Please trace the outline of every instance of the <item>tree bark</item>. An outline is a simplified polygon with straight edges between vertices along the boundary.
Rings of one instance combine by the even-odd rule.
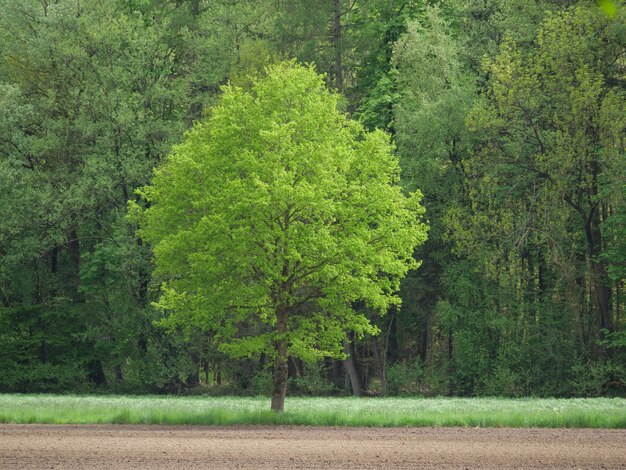
[[[599,329],[606,329],[610,332],[613,332],[612,315],[612,308],[611,290],[605,261],[599,258],[603,250],[603,240],[600,227],[602,223],[601,214],[603,208],[593,201],[598,196],[599,192],[598,181],[600,173],[600,166],[598,160],[593,160],[591,168],[593,182],[588,192],[588,197],[591,208],[586,220],[586,231],[587,243],[592,269],[592,284],[594,289],[595,305]]]
[[[611,300],[611,291],[605,261],[598,259],[602,251],[602,236],[600,230],[600,221],[596,211],[588,216],[585,226],[588,253],[592,270],[591,282],[593,290],[593,297],[597,321],[599,329],[606,329],[610,332],[613,332]]]
[[[341,37],[341,0],[333,0],[334,18],[333,22],[332,39],[335,55],[335,62],[334,66],[335,70],[335,79],[337,90],[340,94],[343,90],[343,82],[342,71],[343,67],[342,62]]]
[[[362,385],[360,375],[356,364],[354,352],[354,348],[351,342],[346,340],[344,343],[344,352],[347,356],[344,363],[352,392],[354,396],[362,396]]]
[[[286,335],[287,331],[287,313],[285,308],[279,307],[276,312],[277,318],[277,338],[275,342],[275,351],[276,355],[275,359],[271,405],[271,410],[275,412],[282,412],[284,408],[288,376],[288,347]]]
[[[76,229],[71,229],[68,234],[68,244],[71,266],[71,295],[75,303],[84,303],[84,298],[80,290],[80,242],[77,234]]]
[[[89,379],[93,384],[98,386],[107,384],[106,377],[101,363],[99,359],[94,359],[87,364],[88,376]]]
[[[120,364],[115,364],[113,367],[115,378],[116,383],[122,383],[124,379],[123,374],[122,368]]]

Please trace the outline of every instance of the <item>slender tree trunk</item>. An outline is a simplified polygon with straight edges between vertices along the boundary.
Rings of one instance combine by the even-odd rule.
[[[602,206],[592,205],[591,211],[587,217],[586,224],[586,229],[587,243],[592,269],[592,285],[594,289],[594,301],[599,328],[606,329],[610,332],[613,332],[612,315],[612,303],[611,294],[612,294],[605,261],[598,259],[603,250],[603,240],[600,227],[602,222],[601,216],[604,208]],[[592,163],[592,172],[593,182],[589,189],[589,200],[593,205],[593,200],[598,196],[599,192],[598,184],[600,172],[601,172],[599,162],[595,159]]]
[[[611,294],[612,294],[610,286],[608,284],[608,276],[605,261],[592,261],[593,275],[593,282],[595,293],[595,301],[599,324],[600,328],[606,329],[611,333],[614,329],[612,318]]]
[[[117,383],[119,383],[123,382],[124,376],[123,378],[123,373],[122,368],[120,364],[116,364],[113,366],[115,377],[116,384]]]
[[[58,261],[59,251],[58,247],[55,247],[51,249],[50,254],[50,271],[53,275],[58,273]]]
[[[610,332],[613,332],[611,301],[611,291],[605,261],[597,259],[602,251],[602,237],[599,226],[600,224],[599,216],[591,214],[588,219],[585,227],[588,251],[591,267],[591,276],[592,296],[595,309],[598,326],[601,329],[606,329]]]
[[[618,325],[620,324],[621,317],[621,311],[622,307],[620,301],[622,288],[623,284],[622,281],[617,281],[615,287],[615,324]]]
[[[431,323],[430,318],[431,312],[426,312],[426,318],[422,319],[421,326],[419,337],[419,350],[418,352],[419,356],[420,364],[425,364],[428,359],[428,350],[430,338],[430,333]]]
[[[44,338],[41,341],[39,349],[39,359],[42,364],[44,364],[48,362],[48,355],[47,344],[44,336]]]
[[[186,387],[195,387],[200,385],[200,370],[202,366],[201,363],[201,358],[199,354],[195,351],[188,354],[194,366],[194,371],[187,375],[186,382]]]
[[[453,360],[453,333],[451,329],[448,333],[448,345],[447,343],[448,349],[447,353],[448,359],[448,395],[451,396],[454,394],[454,386],[452,378],[454,373]]]
[[[335,55],[335,62],[334,66],[335,70],[335,78],[337,90],[340,94],[343,90],[343,78],[342,76],[343,72],[341,42],[341,0],[333,0],[334,18],[333,22],[332,39]]]
[[[393,363],[397,362],[399,353],[398,333],[397,326],[397,314],[398,308],[395,306],[393,306],[390,313],[391,317],[387,337],[385,354],[387,354],[385,358],[387,363]]]
[[[69,249],[72,273],[71,281],[72,297],[75,302],[80,303],[84,303],[84,298],[80,290],[80,242],[76,230],[72,229],[68,234],[68,245]]]
[[[286,335],[287,331],[287,313],[285,307],[279,307],[277,310],[277,339],[275,343],[276,354],[274,369],[273,385],[271,403],[271,410],[275,412],[282,412],[284,408],[288,376],[288,347]]]
[[[87,364],[88,378],[93,384],[98,386],[107,384],[106,377],[103,369],[102,364],[99,359],[94,359]]]
[[[354,396],[362,396],[362,385],[360,376],[355,359],[354,348],[350,341],[344,341],[344,353],[348,356],[344,362],[351,389]]]

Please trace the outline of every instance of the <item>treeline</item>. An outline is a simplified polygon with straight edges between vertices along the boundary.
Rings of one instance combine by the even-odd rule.
[[[143,244],[126,212],[129,199],[144,204],[134,190],[151,182],[152,171],[195,121],[203,118],[227,81],[244,88],[268,64],[290,58],[316,65],[331,87],[342,93],[344,110],[370,129],[383,128],[393,135],[403,168],[403,185],[422,190],[430,228],[429,239],[416,255],[423,265],[402,283],[402,307],[370,319],[382,332],[344,344],[348,359],[311,364],[290,360],[291,387],[297,393],[408,393],[438,395],[598,395],[626,393],[626,330],[624,284],[626,271],[626,13],[622,2],[541,0],[43,0],[0,0],[0,392],[64,391],[266,393],[272,381],[265,356],[233,361],[221,354],[210,330],[171,331],[160,323],[162,314],[151,305],[159,296],[160,283],[152,277],[150,246]]]

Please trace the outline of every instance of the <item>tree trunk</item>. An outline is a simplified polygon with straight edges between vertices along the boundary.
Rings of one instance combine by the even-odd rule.
[[[98,386],[106,384],[106,377],[101,363],[99,359],[94,359],[87,364],[88,376],[89,379],[93,384]]]
[[[276,355],[275,359],[271,405],[271,410],[275,412],[282,412],[284,408],[288,376],[288,347],[286,335],[287,331],[287,314],[286,309],[279,307],[277,310],[277,338],[275,342],[275,349]]]
[[[598,185],[599,176],[601,172],[599,162],[595,159],[592,163],[592,170],[593,182],[588,192],[591,209],[586,221],[586,230],[587,244],[592,267],[592,283],[594,291],[594,298],[598,325],[600,329],[606,329],[610,332],[613,332],[612,315],[612,308],[611,290],[605,261],[599,258],[603,250],[603,240],[600,227],[602,223],[602,207],[594,204],[593,202],[600,192]]]
[[[390,311],[391,317],[387,337],[387,341],[386,348],[385,352],[386,356],[385,358],[387,363],[395,363],[398,361],[399,349],[398,337],[397,322],[397,315],[398,309],[395,305]]]
[[[431,322],[430,319],[430,312],[427,311],[424,317],[420,323],[421,327],[420,331],[419,350],[419,358],[421,364],[425,364],[427,360],[428,356],[428,348],[430,332],[429,330]]]
[[[113,367],[115,378],[116,383],[122,383],[124,378],[123,377],[123,373],[122,368],[120,364],[115,364]]]
[[[185,385],[190,388],[200,386],[200,370],[202,366],[202,363],[200,355],[197,351],[193,351],[187,353],[194,367],[193,371],[188,374],[186,378]]]
[[[274,369],[274,379],[271,403],[271,410],[275,412],[281,412],[284,410],[284,406],[286,394],[288,371],[287,349],[286,346],[281,346],[276,357]],[[280,342],[286,343],[284,340]]]
[[[447,343],[448,349],[447,353],[448,361],[448,395],[450,396],[454,395],[455,387],[452,378],[454,374],[453,355],[454,357],[453,340],[453,333],[451,329],[448,333],[448,345]]]
[[[355,359],[354,348],[351,342],[346,340],[344,343],[344,352],[347,356],[344,363],[352,392],[354,396],[362,396],[362,387],[360,375],[358,371],[357,365]]]
[[[77,233],[75,229],[71,229],[68,234],[68,243],[71,266],[71,295],[75,303],[84,303],[84,297],[80,290],[80,242]]]
[[[337,90],[340,94],[343,90],[342,63],[341,36],[341,0],[333,0],[334,18],[333,22],[332,39],[335,55],[335,62],[334,66],[335,70],[335,81]]]
[[[600,220],[596,210],[587,219],[585,226],[588,252],[591,266],[591,281],[594,305],[596,313],[597,324],[599,329],[606,329],[611,333],[613,330],[611,299],[611,291],[605,261],[598,259],[602,251],[602,237],[600,229]]]

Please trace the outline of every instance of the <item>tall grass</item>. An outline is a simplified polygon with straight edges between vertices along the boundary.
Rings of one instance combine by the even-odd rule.
[[[145,396],[141,397],[112,396],[10,395],[0,395],[0,423],[104,424],[165,424],[224,425],[247,424],[268,425],[373,426],[379,427],[404,426],[542,427],[626,428],[626,400],[617,398],[571,399],[432,398],[288,398],[284,413],[276,414],[269,411],[269,400],[264,397],[251,398],[229,397],[218,398]]]

